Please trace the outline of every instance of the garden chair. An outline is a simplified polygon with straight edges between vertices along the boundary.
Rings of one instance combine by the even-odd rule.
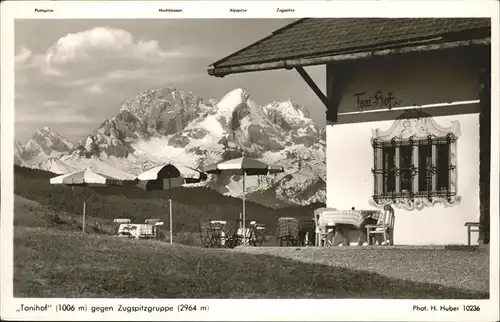
[[[315,233],[315,230],[316,224],[314,219],[303,219],[299,221],[299,234],[298,232],[299,244],[301,246],[305,246],[314,245],[314,242],[312,241],[312,237]]]
[[[203,222],[199,220],[198,221],[199,232],[201,243],[204,247],[208,248],[210,247],[211,239],[211,228],[210,221],[205,221]]]
[[[295,218],[291,217],[283,217],[278,219],[277,237],[280,243],[280,247],[283,246],[298,246],[299,221]]]
[[[225,225],[226,242],[224,246],[227,248],[234,248],[241,245],[245,245],[252,244],[252,237],[254,233],[254,226],[255,222],[247,222],[246,228],[243,231],[242,224],[242,220],[237,218],[235,227],[230,227],[229,225]]]
[[[237,239],[236,246],[241,245],[261,246],[265,238],[265,234],[267,230],[267,226],[263,224],[260,224],[255,221],[251,221],[247,224],[245,229],[241,228],[241,227],[237,229],[237,232],[235,238]],[[238,219],[238,224],[240,221]]]
[[[227,223],[227,221],[223,221],[218,220],[214,221],[210,221],[211,227],[211,246],[213,247],[222,248],[220,247],[225,247],[226,237],[225,229],[224,229]]]
[[[394,225],[395,219],[394,210],[392,206],[386,205],[381,215],[378,219],[377,224],[373,225],[366,225],[365,227],[367,230],[367,239],[369,245],[374,243],[374,235],[383,235],[383,240],[382,245],[394,245]],[[373,243],[371,241],[373,238]]]
[[[217,221],[209,220],[203,223],[199,222],[200,237],[203,246],[207,248],[211,248],[218,247],[216,248],[225,247],[226,238],[226,234],[224,230],[227,223],[226,221]]]
[[[239,226],[239,222],[237,219],[236,224],[237,225],[232,225],[226,224],[224,229],[226,238],[224,246],[226,248],[233,248],[238,246],[241,245],[241,239],[238,235]]]
[[[252,226],[248,227],[248,226],[245,228],[238,228],[237,232],[237,236],[239,241],[239,245],[249,245],[251,242],[253,234],[254,229]]]
[[[252,246],[256,246],[262,244],[267,229],[266,225],[259,224],[255,221],[248,221],[246,224],[244,229],[239,225],[234,234],[236,241],[236,246],[243,245]]]
[[[327,238],[330,232],[335,229],[328,221],[328,219],[323,216],[324,210],[336,211],[336,208],[328,208],[322,207],[314,210],[314,218],[316,227],[315,230],[315,246],[332,246],[332,242]]]
[[[265,237],[266,239],[267,226],[263,224],[255,224],[255,228],[253,241],[253,245],[257,247],[258,246],[262,246],[262,242],[263,244]]]
[[[328,247],[333,246],[332,239],[333,241],[333,236],[335,232],[335,227],[333,226],[324,226],[322,227],[317,229],[316,234],[315,246],[324,247]]]

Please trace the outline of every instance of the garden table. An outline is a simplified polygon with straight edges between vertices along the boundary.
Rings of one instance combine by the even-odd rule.
[[[327,228],[330,227],[335,227],[335,230],[327,234],[327,240],[331,240],[333,246],[337,246],[341,243],[345,246],[349,246],[350,242],[348,237],[348,232],[353,230],[360,231],[360,236],[358,240],[358,245],[362,245],[367,239],[364,227],[368,224],[375,224],[380,216],[382,211],[378,210],[330,210],[326,208],[321,212],[319,213],[318,226]]]

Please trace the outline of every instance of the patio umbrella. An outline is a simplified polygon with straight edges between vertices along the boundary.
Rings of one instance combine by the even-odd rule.
[[[156,190],[168,190],[169,194],[168,198],[169,204],[170,230],[170,242],[171,244],[173,235],[172,231],[173,227],[172,222],[173,221],[172,214],[172,204],[171,187],[179,187],[185,184],[199,183],[207,179],[207,175],[200,171],[186,166],[177,165],[167,164],[155,167],[137,176],[139,181],[137,186],[147,191]]]
[[[269,165],[261,161],[244,156],[242,157],[208,165],[204,167],[204,171],[209,174],[218,174],[225,173],[235,175],[243,175],[243,205],[242,209],[243,225],[243,231],[245,231],[245,222],[246,218],[245,205],[245,196],[246,192],[245,181],[246,176],[274,174],[284,172],[283,167],[276,165]]]
[[[61,175],[50,179],[50,184],[62,184],[70,186],[83,186],[84,188],[96,186],[97,187],[102,186],[117,185],[122,185],[126,182],[134,182],[131,175],[127,178],[123,178],[119,179],[93,171],[89,167],[87,169]],[[82,233],[85,233],[86,205],[86,201],[90,196],[90,193],[84,200],[83,206]]]

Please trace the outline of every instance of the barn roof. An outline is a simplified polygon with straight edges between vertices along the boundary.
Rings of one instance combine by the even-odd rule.
[[[296,21],[282,28],[275,31],[270,35],[212,64],[207,72],[211,75],[222,76],[233,73],[294,67],[286,64],[286,60],[306,59],[367,52],[378,50],[396,49],[413,45],[433,45],[461,41],[468,41],[476,39],[489,39],[491,31],[491,23],[489,18],[304,18]],[[316,60],[316,65],[324,64],[323,60]]]

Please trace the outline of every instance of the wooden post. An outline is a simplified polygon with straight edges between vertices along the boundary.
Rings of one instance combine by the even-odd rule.
[[[491,70],[489,53],[489,49],[487,53],[482,61],[487,62],[485,66],[481,66],[479,73],[480,83],[482,87],[480,94],[480,137],[479,141],[480,149],[480,184],[479,182],[480,193],[479,244],[489,244],[490,226],[490,197],[491,143]]]
[[[82,232],[83,234],[85,233],[85,229],[86,213],[86,200],[85,198],[83,205],[83,211],[82,228]]]
[[[170,231],[170,244],[174,243],[173,242],[173,231],[172,233],[173,226],[172,219],[173,221],[172,206],[171,189],[171,179],[169,176],[169,213]]]
[[[471,244],[471,226],[469,226],[467,227],[468,235],[468,240],[467,238],[468,242],[467,245],[470,246]]]
[[[326,67],[326,91],[327,101],[326,108],[327,106],[326,118],[328,122],[337,122],[338,118],[338,108],[340,104],[344,82],[344,69],[337,65],[335,66],[332,64],[328,64]]]
[[[87,184],[84,184],[84,198],[82,220],[82,234],[86,233],[85,232],[86,218],[86,202],[90,196],[89,194],[87,197]]]
[[[245,236],[246,217],[245,204],[245,188],[246,190],[245,183],[245,171],[243,171],[243,199],[242,197],[243,203],[243,212],[242,210],[243,223],[242,223],[244,238]]]

